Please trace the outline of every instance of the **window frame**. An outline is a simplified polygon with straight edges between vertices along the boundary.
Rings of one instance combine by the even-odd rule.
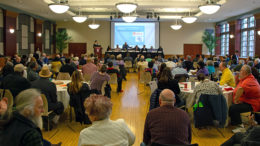
[[[220,32],[220,52],[221,56],[229,55],[229,40],[230,42],[229,37],[230,28],[229,23],[223,23],[225,24],[221,24],[220,29],[221,29]],[[225,37],[224,39],[222,38]]]

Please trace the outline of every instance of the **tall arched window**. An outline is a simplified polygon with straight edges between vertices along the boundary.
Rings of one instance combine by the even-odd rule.
[[[250,56],[253,57],[255,52],[255,20],[254,16],[250,16],[252,17],[247,17],[243,19],[242,18],[241,25],[241,57],[246,57]]]

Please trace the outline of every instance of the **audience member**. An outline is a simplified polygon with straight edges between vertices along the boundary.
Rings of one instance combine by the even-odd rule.
[[[10,90],[12,94],[14,99],[20,92],[27,89],[31,87],[31,83],[25,78],[23,77],[24,71],[24,66],[21,64],[16,64],[14,68],[14,73],[10,74],[9,74],[6,76],[4,78],[2,82],[1,88],[4,89],[8,89]]]
[[[244,64],[245,63],[244,60],[239,60],[239,64],[235,67],[234,67],[233,71],[234,70],[235,72],[238,71],[238,73]]]
[[[145,69],[145,72],[149,72],[151,75],[152,79],[156,77],[157,70],[154,68],[153,69],[154,65],[154,62],[152,61],[150,62],[148,62],[148,68]]]
[[[257,57],[254,61],[255,68],[259,70],[260,68],[260,59],[258,58]]]
[[[82,53],[81,58],[79,61],[79,65],[85,65],[86,63],[87,58],[87,54],[83,54]]]
[[[157,74],[157,79],[160,79],[162,73],[165,68],[167,67],[165,63],[162,63],[159,68],[159,72]]]
[[[205,66],[204,62],[203,61],[199,61],[198,64],[198,70],[196,75],[198,76],[200,73],[206,74],[204,75],[207,76],[209,75],[209,71],[208,70]]]
[[[96,65],[92,63],[92,62],[91,58],[87,58],[87,62],[84,66],[83,64],[82,71],[83,75],[86,74],[88,74],[92,76],[93,73],[97,71],[98,71],[98,69]]]
[[[55,75],[56,78],[58,74],[62,65],[59,55],[56,55],[56,56],[51,63],[51,70]]]
[[[232,60],[236,60],[238,63],[239,59],[239,52],[240,51],[236,50],[234,55],[232,56]]]
[[[165,60],[161,54],[159,54],[158,57],[158,61],[161,63],[165,62]]]
[[[36,62],[30,62],[28,67],[27,70],[27,79],[31,82],[36,80],[40,78],[38,73],[36,71],[38,67]]]
[[[175,62],[173,62],[173,60],[170,56],[170,59],[169,57],[167,62],[165,62],[166,66],[170,68],[170,70],[171,70],[177,66]]]
[[[43,53],[41,59],[42,63],[45,64],[49,64],[49,61],[46,55],[46,53]]]
[[[45,95],[48,102],[48,110],[51,111],[53,110],[57,115],[59,115],[63,113],[64,108],[63,103],[57,100],[57,92],[56,85],[48,79],[50,78],[52,74],[49,69],[48,66],[43,66],[40,72],[39,73],[40,79],[36,80],[32,82],[32,87],[40,90],[42,94],[44,94]]]
[[[41,131],[42,127],[42,118],[41,114],[45,111],[43,111],[43,102],[39,92],[37,90],[33,89],[27,89],[18,94],[18,95],[15,101],[16,109],[16,111],[12,114],[12,118],[0,133],[0,141],[1,145],[5,146],[18,145],[22,145],[27,146],[31,145],[38,146],[51,145],[51,143],[43,139]]]
[[[102,95],[91,95],[90,97],[85,100],[84,105],[86,109],[86,113],[87,113],[92,123],[93,123],[92,126],[86,128],[81,131],[80,133],[78,145],[80,146],[87,145],[119,145],[124,146],[133,145],[135,140],[135,137],[133,133],[124,121],[123,119],[119,119],[115,121],[111,120],[110,119],[110,115],[112,111],[112,103],[109,98],[106,97]]]
[[[130,55],[130,53],[127,53],[127,55],[124,59],[124,61],[129,61],[133,62],[133,59]]]
[[[227,69],[227,63],[225,62],[221,62],[219,66],[219,68],[222,72],[222,74],[221,79],[219,84],[223,86],[223,85],[227,84],[226,85],[234,87],[236,86],[235,81],[235,79],[232,73],[228,67]]]
[[[223,94],[221,89],[218,84],[212,81],[205,79],[205,74],[201,73],[197,76],[198,81],[200,82],[199,84],[195,86],[193,96],[194,94],[195,99],[194,100],[195,103],[197,103],[201,95],[201,94],[218,95]]]
[[[123,92],[122,87],[122,77],[119,72],[118,70],[113,67],[113,63],[112,62],[108,62],[108,67],[106,72],[111,75],[112,73],[116,73],[117,75],[117,85],[118,83],[117,88],[117,92]]]
[[[237,61],[235,59],[231,61],[231,63],[230,70],[234,70],[234,69],[237,65]]]
[[[244,65],[241,70],[239,75],[240,79],[238,84],[234,91],[233,92],[233,100],[234,104],[230,106],[229,111],[229,115],[231,118],[231,125],[239,125],[240,127],[236,129],[233,130],[234,133],[242,131],[241,130],[241,126],[243,129],[243,125],[241,120],[240,113],[253,111],[256,112],[260,111],[260,86],[256,79],[255,79],[251,73],[251,69],[248,65]]]
[[[188,114],[184,111],[175,107],[174,108],[175,100],[175,95],[171,90],[167,89],[165,89],[160,93],[159,100],[160,107],[152,110],[148,113],[145,122],[143,138],[143,141],[145,145],[157,144],[171,145],[176,144],[182,145],[186,145],[191,143],[191,136],[192,138],[191,131],[190,120]]]
[[[74,109],[75,116],[76,118],[76,122],[78,122],[86,124],[91,124],[91,123],[88,117],[85,113],[84,104],[85,99],[89,97],[91,92],[89,87],[88,84],[84,83],[83,82],[83,78],[80,72],[76,70],[75,70],[72,75],[71,78],[71,82],[66,86],[68,87],[67,90],[70,96],[70,107],[71,105]]]
[[[173,79],[171,72],[171,70],[167,67],[164,69],[163,70],[161,75],[159,79],[158,77],[158,89],[162,89],[161,90],[165,89],[169,89],[173,91],[176,96],[176,106],[180,106],[183,105],[183,101],[179,98],[178,94],[180,94],[180,90],[179,85],[177,80]]]
[[[75,68],[70,64],[71,62],[70,58],[66,58],[65,61],[66,64],[62,65],[61,69],[60,67],[60,72],[67,73],[71,74],[69,75],[71,76],[74,71],[78,69],[76,68]]]
[[[13,64],[14,66],[21,63],[21,59],[18,55],[13,62]]]
[[[151,62],[152,61],[151,54],[147,54],[145,61],[147,62]]]
[[[172,71],[171,72],[173,77],[177,74],[188,74],[187,71],[188,70],[186,70],[183,68],[182,68],[181,64],[178,64],[176,68],[172,69]]]
[[[209,75],[211,75],[215,73],[215,69],[214,64],[212,60],[208,60],[207,63],[207,67],[206,68],[208,69]]]
[[[193,64],[191,60],[192,59],[191,56],[190,57],[188,54],[187,59],[188,60],[184,61],[184,67],[187,71],[188,73],[192,68],[193,70]]]
[[[110,76],[106,73],[107,69],[106,65],[102,65],[100,71],[98,72],[94,72],[92,76],[91,77],[90,82],[91,82],[90,86],[92,91],[95,93],[99,93],[99,94],[101,93],[101,89],[103,84],[106,80],[107,83],[110,79]]]

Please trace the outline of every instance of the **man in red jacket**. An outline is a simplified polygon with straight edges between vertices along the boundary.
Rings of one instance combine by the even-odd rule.
[[[239,82],[237,86],[233,92],[233,100],[234,104],[230,106],[229,113],[230,118],[231,116],[231,124],[234,125],[241,125],[238,129],[233,130],[233,132],[240,132],[242,127],[243,129],[243,125],[241,120],[240,113],[248,112],[252,111],[256,112],[260,111],[260,85],[251,73],[251,69],[249,65],[245,65],[241,68],[239,76],[240,79]]]

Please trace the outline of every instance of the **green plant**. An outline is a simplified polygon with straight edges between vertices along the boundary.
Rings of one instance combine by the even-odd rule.
[[[203,43],[205,44],[209,51],[211,56],[212,56],[213,52],[213,51],[217,45],[217,43],[216,43],[219,38],[215,37],[215,36],[214,32],[210,32],[205,30],[203,35],[202,38]]]
[[[68,43],[71,39],[70,35],[69,37],[68,35],[66,31],[67,30],[60,30],[62,31],[58,31],[56,34],[56,47],[59,51],[59,53],[63,53],[63,51],[66,47],[67,48]]]

